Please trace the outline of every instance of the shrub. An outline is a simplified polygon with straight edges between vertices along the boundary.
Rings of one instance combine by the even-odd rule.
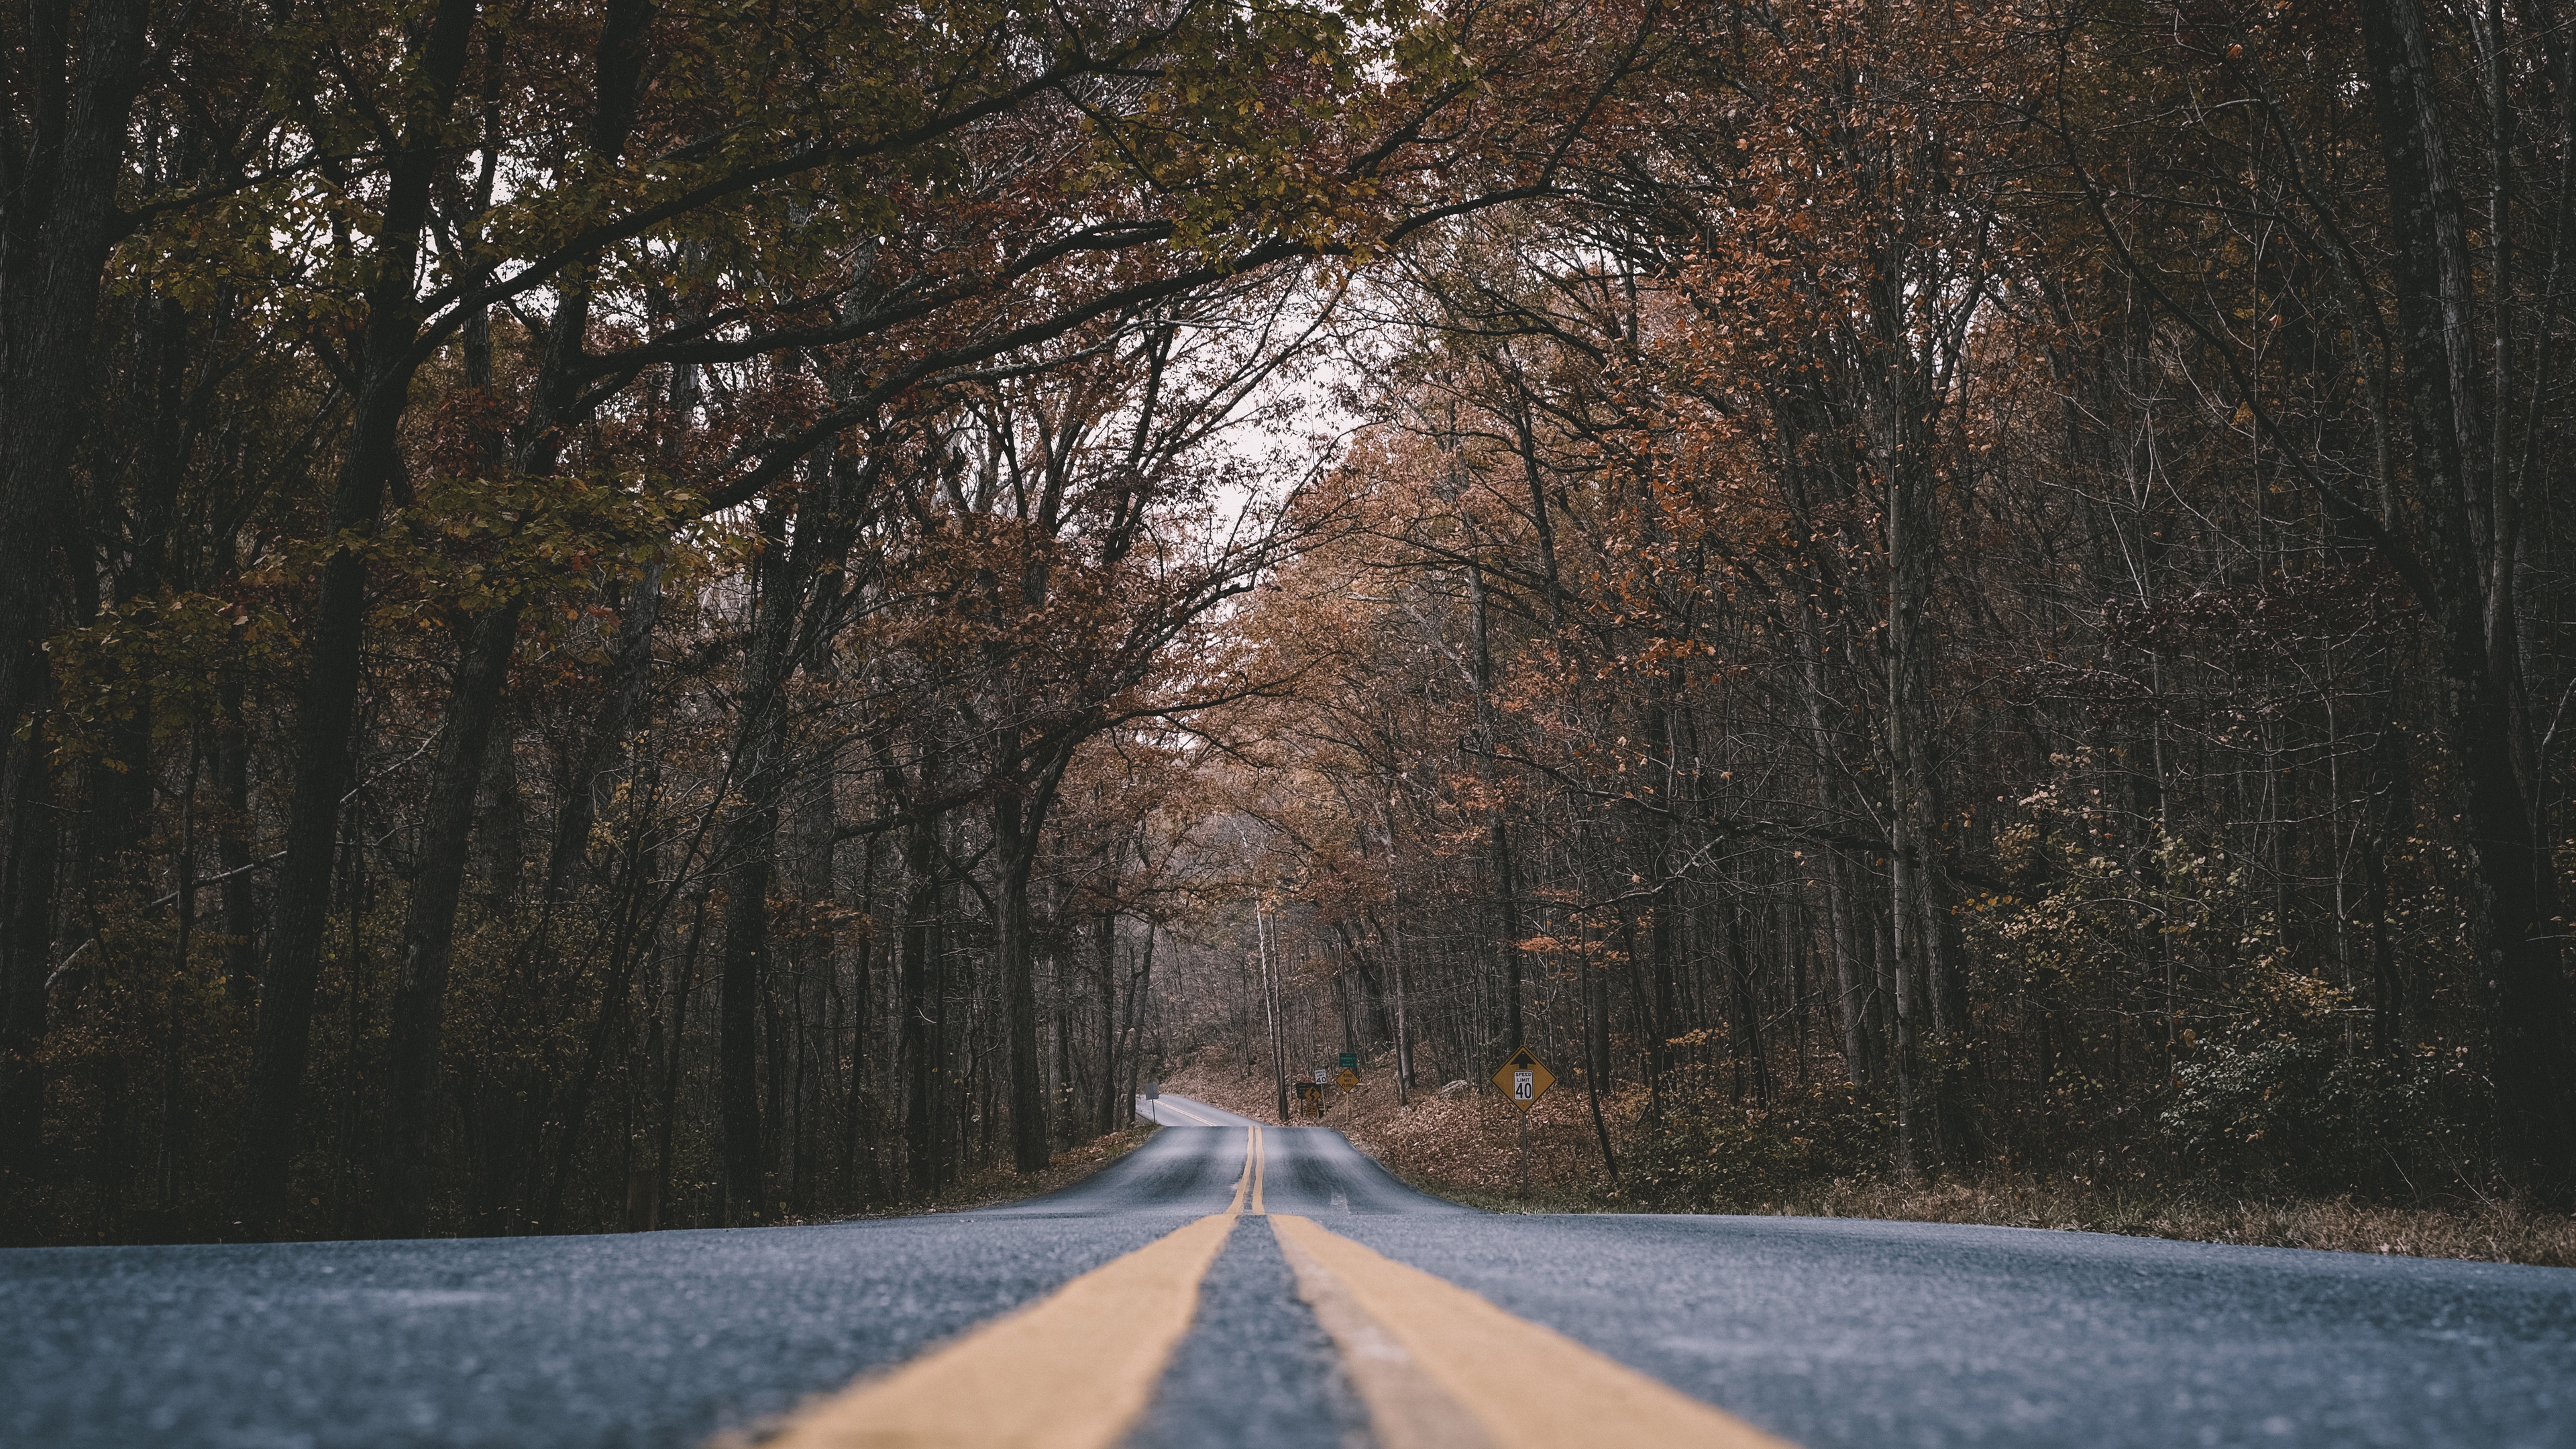
[[[1848,1085],[1833,1084],[1785,1096],[1768,1109],[1739,1107],[1722,1101],[1667,1111],[1660,1126],[1642,1126],[1612,1202],[1657,1211],[1744,1211],[1764,1207],[1792,1193],[1802,1183],[1869,1172],[1884,1160],[1887,1124],[1884,1114]]]
[[[2481,1085],[2461,1052],[2425,1047],[2404,1054],[2349,1051],[2335,1037],[2248,1026],[2201,1044],[2177,1062],[2171,1094],[2158,1124],[2179,1156],[2194,1169],[2227,1186],[2261,1189],[2411,1191],[2421,1182],[2448,1182],[2476,1157],[2476,1146],[2461,1123],[2480,1119]]]

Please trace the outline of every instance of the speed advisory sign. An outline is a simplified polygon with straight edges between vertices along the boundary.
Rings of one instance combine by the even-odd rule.
[[[1492,1080],[1510,1101],[1526,1114],[1550,1088],[1555,1079],[1525,1046],[1516,1050],[1494,1074]]]

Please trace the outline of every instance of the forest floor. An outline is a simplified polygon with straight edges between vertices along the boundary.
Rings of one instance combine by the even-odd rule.
[[[907,1201],[850,1215],[814,1221],[853,1221],[928,1213],[960,1212],[993,1207],[1072,1187],[1141,1146],[1158,1129],[1151,1122],[1136,1122],[1125,1128],[1057,1151],[1044,1172],[1020,1174],[1003,1161],[970,1170],[928,1202]]]
[[[2193,1241],[2576,1267],[2576,1216],[2531,1211],[2509,1198],[2474,1198],[2419,1205],[2376,1204],[2346,1198],[2262,1200],[2115,1185],[2077,1178],[2039,1180],[1998,1174],[1988,1178],[1940,1179],[1910,1184],[1875,1178],[1818,1179],[1747,1209],[1762,1215],[1844,1217],[2089,1231]],[[1338,1128],[1358,1147],[1411,1185],[1429,1193],[1499,1212],[1639,1211],[1611,1195],[1588,1099],[1581,1089],[1563,1081],[1530,1112],[1528,1185],[1522,1185],[1515,1109],[1488,1083],[1448,1083],[1446,1089],[1414,1088],[1409,1105],[1398,1105],[1391,1059],[1368,1062],[1358,1091],[1330,1090],[1322,1125]],[[1276,1087],[1264,1064],[1204,1052],[1164,1079],[1169,1089],[1263,1121],[1275,1120]],[[1615,1154],[1623,1158],[1635,1116],[1633,1103],[1605,1099],[1600,1110]]]

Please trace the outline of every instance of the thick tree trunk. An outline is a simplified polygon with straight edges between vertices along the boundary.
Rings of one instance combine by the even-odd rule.
[[[261,1239],[276,1233],[288,1186],[342,803],[352,776],[351,738],[361,673],[367,587],[367,568],[360,554],[343,548],[327,560],[307,637],[307,659],[294,746],[294,786],[238,1155],[235,1212],[244,1235]],[[346,452],[327,521],[333,534],[372,532],[391,481],[400,473],[399,430],[417,360],[411,353],[421,314],[415,274],[438,159],[437,146],[477,13],[474,0],[440,0],[416,66],[415,108],[405,119],[405,146],[388,167],[385,204],[366,298],[368,319],[355,364],[359,377]]]
[[[573,873],[589,850],[591,833],[602,808],[614,795],[614,774],[633,734],[642,726],[651,688],[654,635],[662,599],[663,566],[659,558],[650,563],[628,593],[620,628],[618,648],[604,694],[590,726],[557,820],[545,871],[544,900],[559,902],[572,884]]]
[[[732,781],[740,800],[720,836],[719,855],[727,864],[726,936],[719,975],[720,1101],[729,1216],[747,1222],[771,1200],[763,1183],[758,1034],[769,966],[768,895],[777,865],[782,802],[789,775],[787,689],[797,666],[799,647],[818,626],[807,605],[819,579],[845,555],[849,536],[834,507],[849,505],[831,485],[843,480],[828,450],[809,464],[809,491],[802,505],[773,498],[761,515],[762,552],[754,571],[756,588]],[[792,1043],[772,1037],[771,1052],[792,1052]],[[788,525],[791,508],[796,516],[792,540]]]
[[[538,1232],[561,1232],[566,1226],[565,1203],[600,1075],[611,1058],[626,1055],[632,1027],[631,992],[635,967],[644,951],[644,936],[655,928],[657,913],[649,903],[655,892],[646,880],[629,878],[618,902],[607,967],[600,988],[600,1004],[578,1069],[564,1093],[559,1107],[555,1159],[537,1215]]]
[[[76,8],[64,0],[40,0],[24,8],[18,74],[32,125],[9,135],[9,152],[0,158],[0,561],[0,727],[11,727],[44,708],[49,670],[40,643],[51,630],[52,561],[58,539],[73,516],[70,469],[88,399],[92,337],[105,265],[118,227],[117,191],[145,49],[148,0],[90,0],[75,53],[69,31]],[[31,1164],[42,1139],[43,1076],[36,1059],[47,1028],[47,979],[51,973],[60,827],[39,720],[23,759],[14,761],[0,806],[8,848],[5,949],[0,951],[0,1148]]]
[[[1607,1176],[1614,1184],[1618,1177],[1618,1169],[1602,1108],[1602,1095],[1611,1078],[1608,967],[1599,963],[1586,963],[1582,968],[1586,1018],[1586,1086],[1590,1113]]]
[[[480,777],[475,792],[475,822],[468,840],[467,874],[476,908],[488,914],[504,914],[520,904],[526,864],[527,801],[520,770],[515,725],[505,698],[496,696]]]
[[[277,891],[239,1154],[235,1213],[244,1235],[261,1240],[276,1232],[293,1154],[316,981],[331,902],[331,885],[342,803],[352,775],[350,733],[357,705],[366,567],[357,554],[343,550],[327,563],[310,644],[294,752],[294,788]],[[371,521],[383,487],[386,460],[353,457],[334,509],[334,522],[357,528]],[[391,451],[390,419],[381,419],[369,451]],[[379,413],[387,406],[381,396],[362,406]]]
[[[737,743],[733,778],[741,800],[721,835],[720,855],[726,862],[724,940],[719,969],[719,1083],[728,1226],[761,1221],[769,1201],[763,1171],[759,1069],[759,1018],[769,966],[769,892],[774,875],[786,744],[785,681],[789,624],[779,618],[794,611],[774,577],[762,600],[752,676],[745,691],[745,725]],[[772,1039],[771,1051],[785,1051],[785,1044]]]
[[[1932,661],[1925,619],[1937,541],[1934,484],[1920,458],[1911,386],[1891,381],[1881,446],[1888,495],[1884,521],[1889,572],[1885,642],[1887,708],[1885,748],[1890,786],[1890,905],[1897,976],[1900,1072],[1906,1096],[1926,1081],[1934,1085],[1932,1122],[1921,1124],[1907,1102],[1899,1111],[1917,1164],[1934,1167],[1949,1157],[1958,1122],[1952,1095],[1939,1087],[1954,1078],[1950,1057],[1962,1009],[1943,943],[1944,879],[1938,834],[1941,806],[1930,737]]]
[[[0,876],[0,975],[0,1128],[0,1145],[12,1163],[29,1170],[42,1158],[45,1078],[40,1056],[47,1028],[57,853],[62,830],[52,793],[49,734],[40,708],[24,743],[12,743],[6,779],[11,808],[5,876]],[[45,680],[34,680],[41,706]]]
[[[2457,186],[2451,173],[2422,12],[2414,0],[2365,0],[2363,18],[2396,233],[2393,273],[2417,486],[2423,515],[2421,560],[2435,597],[2427,599],[2439,674],[2435,701],[2449,752],[2468,868],[2459,877],[2471,948],[2486,986],[2491,1066],[2498,1111],[2498,1154],[2508,1173],[2553,1193],[2576,1180],[2576,1126],[2570,1122],[2569,997],[2553,915],[2554,875],[2515,767],[2529,756],[2515,702],[2518,621],[2489,561],[2511,550],[2512,516],[2491,491],[2478,393],[2476,304]]]
[[[1857,907],[1851,900],[1850,869],[1839,850],[1826,851],[1827,904],[1836,977],[1838,1020],[1847,1073],[1854,1085],[1868,1090],[1879,1085],[1883,1072],[1877,1049],[1879,1039],[1870,1015],[1871,971],[1854,926]]]
[[[168,549],[184,468],[180,400],[186,367],[186,319],[177,303],[147,295],[133,304],[137,319],[132,331],[137,370],[143,374],[146,412],[138,431],[145,440],[136,464],[130,547],[120,561],[110,549],[109,565],[117,606],[131,618],[139,609],[149,609],[164,587]],[[87,772],[82,846],[75,870],[74,898],[88,901],[106,876],[112,882],[125,856],[145,842],[155,795],[153,678],[126,675],[119,683],[134,702],[108,730],[112,765]]]
[[[26,146],[0,159],[0,308],[0,554],[10,565],[0,571],[0,719],[18,721],[31,703],[47,619],[48,559],[68,502],[70,463],[87,405],[89,360],[103,273],[119,224],[117,193],[145,51],[149,0],[91,0],[82,10],[82,35],[74,57],[68,31],[75,8],[65,0],[38,0],[25,8],[20,57],[32,127],[9,138]]]
[[[1683,909],[1680,890],[1668,879],[1660,884],[1654,897],[1649,943],[1650,957],[1651,1012],[1648,1036],[1649,1085],[1659,1097],[1672,1066],[1672,1040],[1679,1028],[1676,971],[1680,914]]]
[[[222,803],[221,823],[216,832],[219,865],[223,876],[221,899],[225,990],[239,1006],[254,1007],[257,998],[259,913],[250,842],[249,733],[244,716],[245,692],[239,680],[228,680],[220,689],[220,718],[214,775]]]
[[[911,885],[906,898],[897,966],[898,1058],[904,1089],[907,1176],[917,1199],[935,1197],[941,1182],[943,1058],[943,990],[940,980],[938,929],[940,883],[935,820],[917,820],[908,831],[906,859]]]
[[[1732,1054],[1749,1074],[1754,1105],[1767,1110],[1773,1098],[1773,1078],[1761,1013],[1754,992],[1754,970],[1746,937],[1743,907],[1726,907],[1725,923]]]
[[[1482,748],[1479,762],[1480,780],[1486,796],[1488,842],[1500,917],[1501,937],[1496,947],[1503,973],[1502,1055],[1519,1048],[1524,1040],[1521,944],[1524,940],[1508,821],[1495,776],[1494,756],[1498,747],[1498,718],[1492,699],[1492,667],[1488,628],[1488,600],[1482,569],[1472,564],[1467,569],[1470,597],[1476,723]]]
[[[839,961],[836,899],[837,813],[833,776],[820,769],[803,780],[794,812],[793,880],[802,915],[794,940],[791,976],[798,1020],[792,1203],[800,1214],[811,1209],[819,1178],[824,1088],[837,1052],[830,1019]]]
[[[383,1121],[384,1164],[376,1185],[378,1216],[393,1236],[420,1236],[432,1191],[429,1144],[436,1106],[443,1003],[479,788],[522,611],[516,600],[485,611],[470,622],[463,640],[424,813],[419,869],[413,884],[390,1023],[388,1078]]]
[[[882,1121],[875,1109],[879,1095],[873,1090],[880,1054],[872,1048],[877,1025],[873,996],[877,939],[872,927],[854,932],[848,992],[846,1110],[843,1122],[843,1158],[846,1175],[861,1204],[874,1204],[880,1196],[878,1147]],[[874,904],[882,838],[870,836],[864,868],[855,901],[863,913]]]
[[[515,899],[525,854],[515,746],[505,730],[495,749],[494,735],[526,597],[515,592],[471,620],[462,644],[441,745],[433,769],[390,1029],[390,1081],[383,1122],[384,1175],[378,1185],[378,1208],[391,1233],[418,1236],[428,1200],[429,1140],[438,1084],[444,1000],[463,882],[473,865],[487,909]],[[582,357],[590,303],[586,276],[576,272],[563,292],[514,457],[492,460],[524,476],[549,477],[560,464],[574,391],[571,379]],[[477,386],[492,386],[491,358],[469,356],[468,375]],[[540,940],[529,949],[545,956],[552,946]]]
[[[1104,1134],[1118,1129],[1132,1111],[1132,1102],[1128,1113],[1120,1112],[1119,1050],[1121,1033],[1116,973],[1117,914],[1114,908],[1104,908],[1094,928],[1093,952],[1097,970],[1102,1029],[1100,1061],[1101,1084],[1098,1102],[1097,1132]],[[1114,899],[1115,882],[1113,877],[1110,898]]]
[[[1038,792],[1014,783],[999,791],[992,810],[997,874],[995,901],[996,952],[1001,979],[1009,1079],[1008,1084],[1014,1165],[1019,1172],[1043,1171],[1051,1157],[1047,1135],[1044,1082],[1041,1074],[1028,890],[1045,809]]]

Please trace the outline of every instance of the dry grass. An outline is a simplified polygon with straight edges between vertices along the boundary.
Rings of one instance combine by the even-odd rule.
[[[1765,1214],[1862,1218],[2091,1231],[2195,1241],[2576,1267],[2576,1216],[2536,1212],[2507,1197],[2409,1206],[2330,1200],[2250,1201],[2188,1191],[2149,1192],[2067,1177],[2055,1180],[1939,1181],[1908,1185],[1875,1178],[1818,1181],[1758,1209]],[[1409,1109],[1396,1104],[1390,1062],[1373,1062],[1360,1092],[1335,1095],[1322,1124],[1339,1128],[1359,1147],[1417,1188],[1498,1212],[1602,1211],[1605,1180],[1587,1101],[1580,1089],[1562,1085],[1530,1113],[1530,1183],[1526,1192],[1519,1185],[1514,1109],[1486,1082],[1452,1096],[1416,1090]],[[1265,1121],[1273,1119],[1274,1086],[1259,1067],[1204,1054],[1168,1079],[1170,1089]],[[1615,1150],[1625,1151],[1625,1109],[1605,1102]]]
[[[2109,1190],[2081,1181],[1979,1183],[1946,1181],[1909,1186],[1879,1181],[1834,1180],[1792,1197],[1772,1210],[1785,1214],[1981,1224],[2105,1232],[2181,1240],[2576,1267],[2576,1217],[2530,1211],[2512,1199],[2472,1200],[2448,1205],[2402,1206],[2361,1203],[2349,1199],[2256,1201]]]

